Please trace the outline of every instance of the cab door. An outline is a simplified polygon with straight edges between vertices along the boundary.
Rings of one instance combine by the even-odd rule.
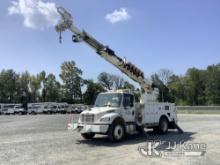
[[[131,94],[123,94],[123,115],[125,122],[134,122],[135,120],[135,111],[134,100],[134,96]]]

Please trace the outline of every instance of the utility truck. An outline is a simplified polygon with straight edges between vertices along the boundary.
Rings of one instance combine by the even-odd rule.
[[[50,106],[50,108],[53,114],[54,113],[58,113],[59,111],[58,107],[58,103],[52,103]]]
[[[61,114],[66,114],[69,106],[67,103],[58,103],[58,109]]]
[[[53,102],[44,102],[43,104],[42,102],[42,107],[43,113],[47,114],[51,114],[55,112],[54,111],[52,108],[54,104],[55,105],[58,103]]]
[[[61,33],[67,30],[73,33],[72,38],[73,42],[84,42],[93,49],[102,58],[120,70],[120,71],[139,84],[141,88],[141,96],[140,103],[136,105],[133,93],[128,90],[114,90],[99,94],[95,102],[94,107],[81,113],[77,123],[71,123],[68,125],[69,129],[77,130],[86,139],[92,139],[95,134],[106,134],[111,141],[121,141],[125,135],[136,133],[140,131],[143,132],[145,128],[152,128],[161,133],[166,133],[170,129],[178,129],[177,122],[177,117],[174,103],[164,103],[158,102],[159,91],[150,81],[146,79],[142,71],[131,63],[119,57],[113,50],[99,42],[86,32],[83,30],[79,30],[73,23],[72,15],[63,8],[58,6],[57,10],[61,17],[61,20],[55,28],[58,33],[60,33],[60,42],[62,42],[62,38]]]
[[[26,111],[30,114],[42,114],[43,112],[43,106],[42,108],[43,104],[41,103],[28,103],[28,111]]]
[[[2,107],[2,114],[10,115],[15,113],[15,104],[2,104],[1,109]]]
[[[27,113],[25,109],[22,104],[15,104],[14,108],[14,112],[15,114],[19,114],[23,115]]]

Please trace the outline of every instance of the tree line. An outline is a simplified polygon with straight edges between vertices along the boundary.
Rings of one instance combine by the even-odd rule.
[[[12,69],[0,71],[0,103],[23,103],[23,104],[31,102],[57,102],[80,103],[92,105],[93,104],[98,93],[113,89],[129,89],[134,91],[137,102],[140,97],[140,89],[137,88],[132,84],[120,76],[104,72],[99,74],[96,81],[89,79],[82,79],[83,71],[77,67],[74,61],[67,61],[62,63],[60,68],[61,70],[59,76],[62,81],[58,81],[55,75],[51,73],[47,74],[45,70],[35,75],[30,74],[28,71],[21,73],[17,73]],[[215,65],[210,65],[204,70],[193,68],[188,69],[185,75],[176,75],[171,71],[167,69],[162,69],[150,77],[153,83],[159,90],[159,100],[162,101],[174,102],[178,105],[220,105],[220,64]]]
[[[56,76],[51,73],[48,74],[44,71],[41,72],[35,75],[31,75],[28,71],[21,73],[20,74],[15,71],[11,69],[7,70],[2,70],[0,73],[0,103],[19,103],[44,102],[59,102],[78,103],[93,104],[98,93],[103,92],[110,89],[123,89],[127,88],[134,89],[134,86],[127,81],[125,81],[122,77],[102,72],[98,77],[98,82],[94,82],[93,80],[85,79],[82,78],[83,71],[77,67],[74,61],[67,61],[62,63],[60,68],[61,70],[59,75],[61,82],[57,80]]]
[[[152,75],[152,79],[154,83],[158,86],[160,90],[160,94],[159,98],[161,101],[165,101],[174,102],[178,105],[193,105],[191,106],[200,105],[220,105],[220,64],[216,64],[218,65],[211,65],[206,68],[207,69],[202,69],[192,68],[188,69],[185,75],[179,76],[174,74],[170,71],[165,69],[160,70],[158,73]]]

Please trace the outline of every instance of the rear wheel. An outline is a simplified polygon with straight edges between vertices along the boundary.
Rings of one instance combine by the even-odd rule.
[[[160,120],[159,125],[159,132],[163,134],[167,133],[169,124],[167,119],[164,117],[163,116]]]
[[[108,136],[110,140],[110,141],[115,142],[121,141],[124,138],[125,134],[125,128],[123,120],[119,119],[116,119],[110,127],[108,132]]]
[[[81,136],[85,139],[93,139],[93,138],[95,135],[95,133],[82,133]]]

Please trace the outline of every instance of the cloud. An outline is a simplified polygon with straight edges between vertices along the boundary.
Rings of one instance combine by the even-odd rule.
[[[23,16],[24,20],[24,26],[28,28],[37,29],[43,29],[48,28],[53,26],[57,23],[59,19],[59,15],[57,12],[55,3],[49,2],[45,2],[41,0],[17,0],[11,2],[11,6],[8,7],[8,14],[11,15],[18,15]]]
[[[119,22],[129,20],[131,17],[125,8],[121,8],[118,10],[114,10],[113,12],[106,15],[105,18],[107,20],[113,24]]]

